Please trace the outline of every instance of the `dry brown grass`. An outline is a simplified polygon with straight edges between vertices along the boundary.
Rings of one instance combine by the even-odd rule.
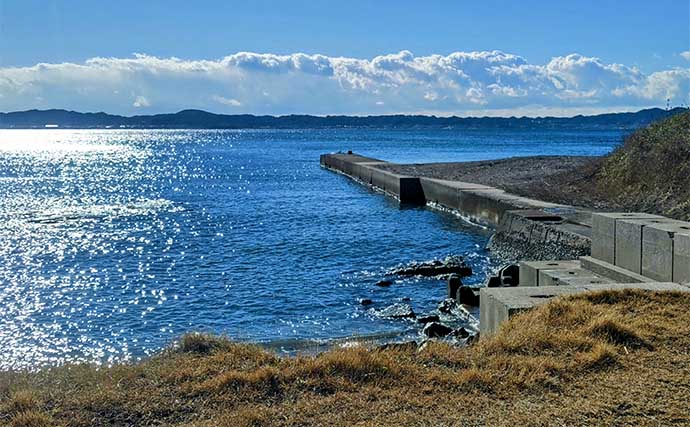
[[[86,366],[62,367],[34,374],[0,373],[0,424],[16,426],[186,425],[199,426],[339,425],[690,425],[690,295],[627,290],[576,296],[557,300],[505,323],[498,334],[484,338],[471,348],[459,349],[434,342],[420,351],[397,349],[376,350],[354,349],[330,351],[315,357],[281,358],[254,346],[234,344],[226,340],[200,335],[185,336],[177,347],[139,364],[99,369]]]

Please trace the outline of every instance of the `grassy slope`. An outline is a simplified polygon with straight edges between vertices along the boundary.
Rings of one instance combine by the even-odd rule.
[[[629,135],[621,146],[608,155],[601,158],[595,158],[585,165],[543,176],[537,173],[533,182],[497,185],[509,192],[548,201],[592,208],[597,210],[636,211],[655,213],[682,220],[690,220],[690,111],[686,111],[652,124]]]
[[[656,212],[677,218],[690,219],[690,110],[651,125],[634,133],[625,139],[625,143],[606,158],[596,177],[597,190],[605,197],[609,197],[616,203],[629,207],[633,210]]]
[[[585,424],[690,425],[690,309],[690,294],[625,291],[582,295],[558,300],[508,321],[498,334],[462,350],[435,343],[418,352],[404,349],[373,350],[355,349],[329,351],[317,357],[279,358],[256,347],[234,344],[210,337],[186,336],[178,348],[140,363],[103,369],[80,366],[58,368],[36,374],[0,373],[0,424],[41,426],[56,425],[192,425],[196,426],[291,425],[581,425]]]

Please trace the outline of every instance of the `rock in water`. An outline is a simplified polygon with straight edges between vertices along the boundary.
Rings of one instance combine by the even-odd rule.
[[[367,298],[362,298],[364,299],[360,299],[359,301],[361,305],[366,306],[373,304],[373,302],[372,300]]]
[[[376,315],[383,318],[409,318],[414,319],[416,316],[412,308],[409,304],[397,303],[383,309],[375,311]]]
[[[426,325],[423,329],[423,333],[427,336],[431,338],[435,338],[442,337],[446,336],[453,332],[453,329],[447,326],[437,322],[431,322]]]
[[[457,321],[468,322],[472,320],[473,316],[462,305],[458,304],[455,300],[451,299],[446,299],[439,303],[437,308],[438,312],[445,316],[451,319],[446,318],[444,321]]]
[[[457,306],[457,304],[455,300],[450,298],[444,299],[446,300],[441,301],[437,307],[438,311],[442,313],[448,314],[452,314],[452,312]]]
[[[429,262],[411,263],[406,266],[395,268],[387,273],[392,275],[409,276],[426,276],[426,277],[450,274],[456,274],[462,277],[469,277],[472,273],[471,267],[467,265],[462,257],[458,256],[449,256],[442,260],[434,260]]]
[[[393,282],[390,280],[389,280],[383,279],[385,280],[381,280],[374,284],[377,286],[382,287],[386,287],[390,286]]]
[[[427,324],[425,323],[438,322],[440,319],[438,315],[431,314],[433,315],[429,315],[418,317],[417,320],[420,323]]]

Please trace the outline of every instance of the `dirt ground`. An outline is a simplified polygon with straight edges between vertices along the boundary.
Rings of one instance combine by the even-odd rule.
[[[382,168],[396,173],[441,179],[462,181],[486,185],[502,189],[511,193],[546,201],[602,210],[613,210],[626,207],[617,205],[599,194],[596,188],[587,185],[598,168],[602,158],[598,157],[564,156],[535,156],[531,157],[517,157],[495,160],[451,163],[407,164],[392,164],[383,166]]]

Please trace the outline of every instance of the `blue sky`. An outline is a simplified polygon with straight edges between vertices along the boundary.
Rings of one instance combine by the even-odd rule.
[[[634,109],[663,104],[668,96],[673,104],[687,103],[690,59],[690,4],[689,0],[621,1],[373,1],[152,1],[0,0],[0,110],[39,108],[66,108],[130,114],[169,111],[190,107],[229,113],[389,114],[394,112],[448,114],[563,114]],[[236,56],[243,51],[257,56]]]

